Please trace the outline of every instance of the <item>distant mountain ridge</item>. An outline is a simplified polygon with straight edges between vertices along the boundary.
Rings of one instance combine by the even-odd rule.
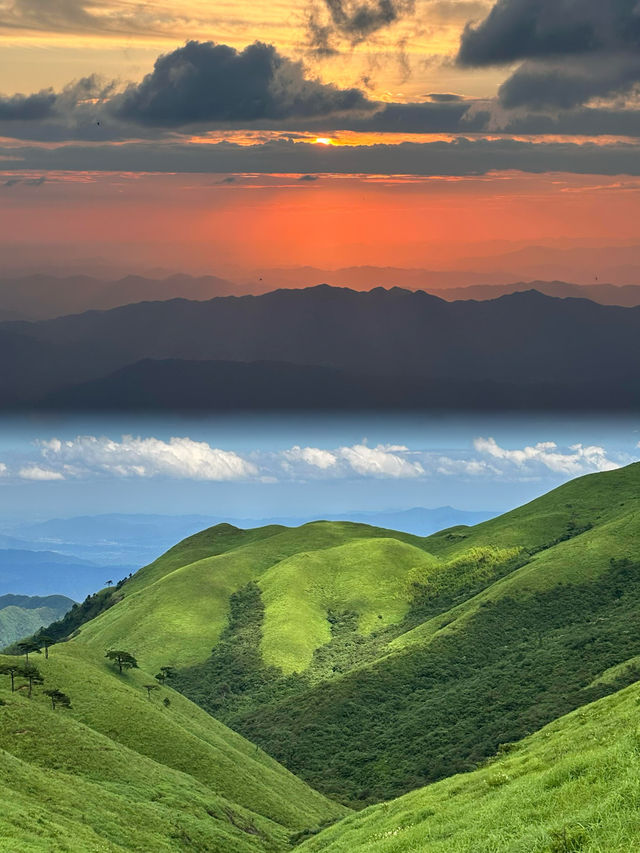
[[[239,527],[252,528],[275,524],[297,526],[312,521],[312,516],[282,516],[275,518],[238,519],[219,515],[187,515],[183,516],[120,514],[53,519],[42,522],[20,525],[15,532],[21,537],[21,547],[0,549],[0,593],[10,590],[19,590],[34,595],[58,590],[80,600],[102,588],[109,578],[116,582],[131,571],[154,560],[174,543],[209,526],[221,523],[231,523]],[[329,520],[342,520],[393,528],[417,535],[424,536],[453,525],[476,524],[495,516],[495,512],[466,511],[448,507],[430,508],[416,507],[407,510],[347,512],[323,515]],[[14,596],[28,601],[28,596]]]
[[[506,284],[495,284],[487,283],[443,289],[426,288],[429,292],[449,301],[472,299],[485,300],[524,291],[534,290],[547,296],[562,298],[588,299],[603,305],[615,305],[623,307],[635,307],[640,305],[640,285],[587,284],[575,284],[562,281],[523,281]]]
[[[59,594],[80,600],[90,592],[103,587],[108,579],[116,581],[129,572],[129,567],[121,566],[103,566],[98,563],[59,553],[51,550],[3,549],[0,553],[0,595],[15,594],[27,596],[49,596]]]
[[[180,297],[195,300],[208,299],[218,296],[246,292],[246,288],[213,275],[197,277],[177,274],[160,279],[131,275],[115,280],[105,280],[86,275],[59,276],[39,274],[26,276],[0,276],[0,321],[24,318],[33,320],[46,319],[93,310],[104,310],[123,305],[144,301],[164,300]]]
[[[321,286],[300,290],[279,290],[258,296],[220,297],[201,303],[182,299],[144,303],[34,323],[17,322],[0,324],[0,355],[16,367],[0,378],[0,391],[5,408],[28,405],[53,408],[112,407],[148,406],[190,407],[189,394],[201,408],[272,408],[311,405],[321,408],[380,407],[461,408],[555,406],[608,408],[640,406],[640,309],[600,305],[585,299],[556,299],[532,290],[503,296],[495,300],[447,302],[426,292],[379,288],[366,292]]]

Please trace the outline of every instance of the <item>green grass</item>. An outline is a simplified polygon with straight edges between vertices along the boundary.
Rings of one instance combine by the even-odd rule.
[[[72,708],[53,711],[43,689],[36,687],[30,701],[23,690],[11,694],[7,675],[0,678],[0,748],[0,764],[3,768],[0,798],[0,848],[13,850],[188,850],[261,851],[286,849],[290,833],[340,817],[341,809],[314,792],[261,751],[166,686],[152,692],[150,700],[143,686],[153,680],[142,670],[131,670],[120,676],[106,659],[73,642],[52,647],[48,661],[36,655],[32,657],[45,679],[44,688],[59,687],[72,698]]]
[[[102,657],[109,646],[133,652],[149,674],[165,663],[179,667],[171,684],[327,796],[361,808],[458,773],[476,771],[503,743],[521,740],[554,720],[634,682],[640,649],[637,615],[640,609],[640,464],[578,479],[517,510],[473,528],[456,527],[424,539],[358,524],[319,522],[292,529],[275,526],[247,532],[223,524],[185,540],[116,589],[87,604],[88,623],[77,609],[78,636],[53,650],[50,665],[60,664],[83,700],[69,715],[82,714],[81,722],[125,748],[190,777],[216,794],[291,833],[337,816],[335,808],[243,741],[174,693],[170,708],[181,713],[179,734],[155,694],[150,703],[141,687],[144,673],[132,672],[117,680]],[[117,699],[135,726],[114,727],[108,708],[97,698],[126,688],[137,696]],[[230,772],[237,759],[222,760],[231,747],[244,753],[238,774]]]
[[[42,627],[48,625],[63,616],[73,604],[73,600],[60,596],[51,596],[43,598],[30,598],[26,596],[18,596],[6,595],[0,597],[0,649],[10,645],[23,638],[33,634]]]
[[[226,525],[220,525],[189,538],[137,574],[113,594],[123,599],[81,629],[81,641],[97,649],[120,646],[126,642],[144,666],[155,671],[160,665],[188,666],[206,659],[227,623],[230,595],[251,581],[260,579],[273,567],[302,552],[321,551],[361,539],[382,538],[389,536],[389,531],[357,524],[336,522],[317,522],[293,529],[273,527],[244,532]],[[308,645],[305,639],[300,652],[301,667],[308,658]],[[393,534],[402,542],[422,541],[407,534]],[[272,575],[267,585],[274,595],[274,608],[278,594]]]
[[[324,550],[301,552],[278,563],[262,575],[259,582],[265,609],[261,649],[264,664],[278,666],[285,674],[306,670],[312,661],[314,651],[331,641],[331,628],[327,618],[328,611],[352,610],[358,613],[357,631],[364,635],[401,621],[409,609],[413,592],[409,580],[413,572],[418,576],[430,574],[438,561],[420,549],[392,538],[361,539]]]
[[[252,618],[252,630],[227,633],[210,660],[179,673],[176,685],[203,706],[254,741],[319,790],[352,805],[378,801],[474,766],[493,753],[502,741],[522,738],[555,718],[634,680],[634,668],[620,664],[640,653],[640,634],[630,629],[640,604],[640,465],[618,471],[580,479],[504,517],[475,527],[443,532],[420,542],[421,549],[386,536],[296,555],[273,566],[256,581],[262,597]],[[371,619],[383,615],[379,628],[371,632]]]
[[[300,853],[445,853],[627,853],[640,847],[640,685],[635,685],[558,720],[522,742],[504,748],[503,754],[475,772],[459,775],[411,793],[389,803],[377,805],[344,820],[301,845]]]
[[[49,608],[28,609],[14,606],[9,606],[0,610],[0,648],[6,647],[22,638],[33,634],[40,628],[51,623],[56,619],[58,614],[53,610]]]

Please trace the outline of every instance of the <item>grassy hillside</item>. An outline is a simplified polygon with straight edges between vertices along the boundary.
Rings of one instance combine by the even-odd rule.
[[[11,595],[0,596],[0,648],[7,646],[22,638],[35,633],[38,629],[59,619],[73,606],[74,602],[63,596],[34,597]]]
[[[301,554],[319,552],[361,539],[389,537],[389,531],[348,522],[316,522],[294,529],[272,526],[245,531],[223,524],[186,539],[125,583],[116,595],[121,601],[84,627],[81,632],[82,642],[100,650],[127,642],[135,651],[142,664],[153,670],[163,664],[182,666],[197,663],[206,659],[227,623],[230,596],[250,582],[263,578],[272,597],[274,634],[278,634],[280,626],[275,612],[280,606],[277,580],[268,570],[294,556],[304,560]],[[289,652],[290,665],[303,668],[308,658],[308,640],[301,636],[299,648]],[[421,542],[420,538],[405,534],[390,534],[403,542]],[[291,566],[284,562],[284,571],[291,571]],[[342,561],[334,557],[334,567]]]
[[[314,792],[260,750],[226,728],[169,687],[158,687],[148,696],[145,686],[154,680],[142,670],[129,670],[120,675],[110,662],[73,642],[52,647],[48,660],[34,654],[31,659],[44,677],[44,685],[34,686],[32,699],[28,699],[24,678],[16,678],[17,691],[11,694],[9,676],[0,675],[0,766],[3,772],[0,787],[0,839],[12,850],[157,850],[266,851],[286,849],[290,833],[340,817],[341,809]],[[48,688],[61,688],[71,699],[72,709],[53,708],[43,691]],[[16,658],[0,657],[0,663],[15,662]]]
[[[620,664],[640,653],[640,636],[630,628],[640,605],[640,465],[579,479],[510,514],[473,528],[456,528],[410,545],[380,537],[286,559],[268,570],[255,584],[235,594],[231,617],[208,661],[179,672],[176,685],[212,713],[252,739],[317,788],[354,805],[388,798],[455,772],[472,769],[506,741],[522,738],[550,721],[633,680],[634,670]],[[303,630],[308,643],[305,655],[300,655]],[[289,656],[293,647],[298,658],[295,672]],[[353,556],[366,553],[360,564]]]
[[[477,853],[570,853],[627,853],[640,845],[640,742],[638,732],[638,706],[640,702],[640,685],[635,685],[562,718],[518,744],[505,744],[499,756],[471,774],[456,776],[404,796],[392,802],[374,806],[331,827],[302,845],[299,853]]]
[[[319,522],[293,529],[274,526],[245,532],[224,524],[188,538],[101,600],[111,605],[82,627],[68,648],[99,657],[111,646],[132,651],[150,673],[168,664],[179,669],[170,683],[209,712],[256,743],[315,788],[352,806],[390,798],[457,772],[472,770],[505,742],[523,738],[558,717],[631,683],[637,669],[624,663],[640,655],[640,634],[632,629],[640,604],[640,464],[578,479],[513,512],[471,528],[456,527],[425,539],[351,523]]]

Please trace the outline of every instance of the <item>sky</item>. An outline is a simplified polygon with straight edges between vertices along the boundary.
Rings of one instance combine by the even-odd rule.
[[[614,469],[640,460],[640,420],[637,415],[609,417],[491,416],[369,414],[357,415],[247,415],[188,418],[64,416],[4,419],[0,422],[0,516],[4,522],[116,512],[178,514],[194,513],[233,518],[266,518],[275,516],[316,517],[358,511],[382,511],[450,505],[462,510],[505,511],[522,504],[575,477]]]
[[[306,2],[207,2],[203,0],[0,0],[0,247],[11,262],[51,264],[62,256],[83,259],[88,272],[102,259],[117,257],[120,268],[216,273],[228,267],[386,265],[455,269],[460,257],[530,245],[623,247],[639,243],[640,8],[635,0],[397,0],[310,0]]]

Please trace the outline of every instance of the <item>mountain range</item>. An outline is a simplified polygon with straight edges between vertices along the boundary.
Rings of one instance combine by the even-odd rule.
[[[71,708],[55,710],[37,683],[29,700],[23,676],[12,694],[8,675],[0,675],[0,792],[4,836],[41,851],[72,834],[71,851],[146,849],[284,851],[292,844],[309,851],[383,851],[387,853],[501,850],[629,852],[637,836],[637,716],[640,638],[633,628],[640,602],[640,463],[573,481],[509,513],[471,527],[457,526],[426,537],[350,522],[315,522],[292,529],[277,524],[245,531],[223,523],[188,537],[130,578],[91,597],[45,630],[56,642],[37,664],[45,683],[70,697]],[[110,648],[134,656],[137,668],[122,670],[104,655]],[[1,657],[2,671],[15,658]]]
[[[39,595],[50,595],[58,591],[79,601],[102,587],[107,579],[118,580],[154,559],[177,540],[193,534],[211,525],[225,522],[252,528],[273,524],[296,526],[312,520],[308,517],[283,517],[264,519],[233,519],[228,517],[197,515],[173,516],[164,515],[111,513],[103,515],[53,519],[21,524],[11,528],[12,535],[0,534],[0,595],[11,591]],[[428,508],[416,507],[411,509],[385,512],[354,512],[340,515],[341,519],[398,529],[424,536],[446,527],[458,524],[474,524],[491,517],[497,513],[459,510],[451,507]]]
[[[51,550],[40,550],[25,548],[0,548],[0,595],[16,593],[29,596],[54,596],[58,594],[80,600],[93,591],[102,587],[108,579],[118,580],[122,576],[130,573],[135,565],[105,565],[98,562]]]
[[[479,300],[493,299],[509,294],[534,290],[545,295],[558,298],[570,298],[587,299],[605,305],[617,305],[623,307],[635,307],[640,305],[640,285],[614,285],[605,283],[591,284],[576,284],[560,281],[527,281],[504,284],[482,284],[444,289],[429,289],[431,293],[449,301],[470,299]]]
[[[122,305],[144,301],[164,300],[179,297],[195,300],[205,299],[242,292],[246,292],[246,288],[213,275],[198,277],[176,274],[162,278],[153,278],[136,275],[129,275],[116,280],[106,280],[86,275],[59,276],[39,274],[24,276],[0,276],[0,320],[24,319],[35,320],[46,319],[93,310],[105,310]]]
[[[511,294],[494,300],[448,302],[427,293],[396,289],[364,292],[322,286],[300,290],[281,290],[258,296],[222,297],[203,302],[183,300],[143,303],[33,323],[17,322],[0,324],[0,354],[16,368],[0,377],[4,408],[101,409],[197,408],[201,409],[294,408],[553,408],[629,409],[640,405],[637,365],[640,361],[640,309],[600,305],[585,299],[557,299],[532,291]]]

